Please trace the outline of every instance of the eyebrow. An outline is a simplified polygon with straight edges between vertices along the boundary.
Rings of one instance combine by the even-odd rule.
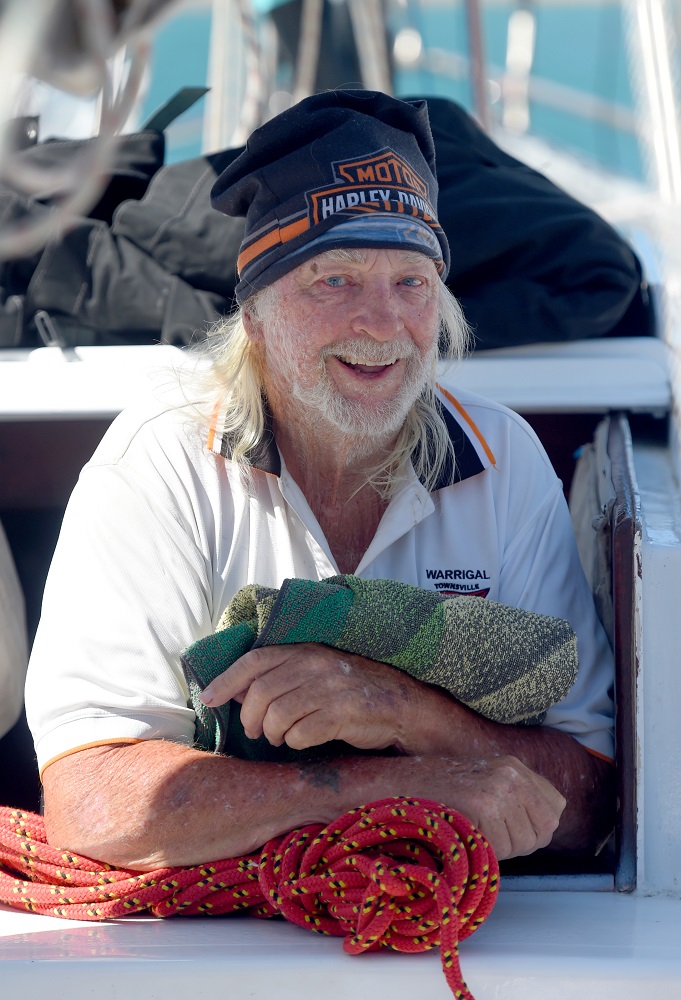
[[[366,259],[364,251],[360,249],[334,248],[323,252],[311,260],[310,266],[313,273],[317,273],[321,264],[328,262],[331,263],[363,263]]]
[[[367,250],[356,248],[333,248],[319,254],[309,262],[309,266],[313,274],[318,273],[320,266],[326,263],[356,263],[360,264],[365,262]],[[403,250],[397,247],[387,248],[392,252],[400,253],[405,264],[409,264],[420,267],[425,261],[434,265],[434,261],[426,255],[412,250]]]

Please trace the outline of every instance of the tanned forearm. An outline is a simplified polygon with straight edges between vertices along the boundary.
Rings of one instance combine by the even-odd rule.
[[[461,704],[439,688],[418,685],[414,689],[415,701],[409,714],[408,724],[397,745],[407,754],[471,756],[487,759],[494,756],[511,754],[552,783],[565,798],[567,804],[549,848],[558,851],[594,852],[613,829],[614,817],[614,767],[607,761],[593,755],[570,736],[545,726],[524,727],[499,724],[484,718]]]
[[[163,741],[147,741],[137,744],[89,748],[57,760],[44,771],[45,815],[49,843],[119,866],[142,870],[199,863],[251,853],[272,837],[313,822],[328,823],[352,807],[391,795],[407,795],[435,800],[463,813],[485,832],[500,858],[526,854],[550,843],[565,802],[554,788],[513,758],[499,757],[486,761],[455,760],[450,757],[407,757],[358,756],[311,764],[253,763],[215,755]]]
[[[209,705],[219,705],[236,696],[242,701],[241,718],[247,735],[254,738],[264,734],[274,745],[285,743],[300,750],[335,738],[364,749],[396,747],[409,757],[444,757],[461,761],[488,762],[510,754],[547,780],[568,800],[552,847],[559,850],[592,851],[608,834],[613,817],[612,767],[592,755],[571,737],[546,727],[527,727],[495,724],[474,713],[438,687],[427,685],[388,665],[312,643],[252,649],[215,680],[202,695]]]
[[[86,749],[56,762],[44,772],[45,816],[49,842],[116,865],[141,869],[192,864],[217,858],[239,856],[254,851],[272,837],[313,822],[328,822],[362,801],[390,793],[399,794],[399,783],[391,785],[379,760],[359,757],[336,763],[300,765],[250,762],[210,754],[162,740]]]
[[[297,826],[324,819],[333,810],[326,803],[336,797],[342,803],[337,775],[330,776],[325,790],[322,778],[306,780],[304,770],[278,764],[246,762],[203,752],[166,741],[147,741],[135,744],[106,746],[83,750],[53,763],[44,773],[45,819],[49,842],[119,866],[146,869],[187,864],[250,853],[270,838]]]
[[[500,858],[522,855],[547,846],[560,850],[593,851],[610,830],[612,813],[611,769],[568,736],[544,727],[523,728],[492,723],[466,708],[441,689],[425,685],[386,666],[374,664],[371,669],[380,675],[367,711],[367,675],[363,664],[362,685],[344,696],[355,672],[344,665],[341,694],[324,695],[332,708],[320,717],[327,729],[323,740],[311,739],[310,728],[302,730],[303,746],[329,739],[329,720],[336,728],[332,735],[364,748],[396,748],[400,756],[349,756],[323,763],[298,765],[252,762],[217,756],[162,740],[84,749],[51,764],[44,773],[46,823],[49,842],[115,865],[139,869],[194,864],[253,852],[270,838],[311,823],[327,823],[358,804],[397,794],[433,799],[465,814],[485,833]],[[289,741],[297,728],[289,729],[285,714],[280,729]],[[305,687],[306,705],[320,693]],[[317,712],[302,723],[316,726]],[[275,728],[272,741],[284,741]],[[250,719],[247,726],[260,734]]]

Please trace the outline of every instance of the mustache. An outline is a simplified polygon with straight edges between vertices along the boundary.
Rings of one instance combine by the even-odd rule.
[[[386,365],[398,360],[405,360],[417,355],[417,348],[412,341],[406,341],[396,340],[378,343],[376,341],[351,339],[334,343],[323,347],[319,353],[322,361],[329,357],[352,357],[358,364],[373,365]]]

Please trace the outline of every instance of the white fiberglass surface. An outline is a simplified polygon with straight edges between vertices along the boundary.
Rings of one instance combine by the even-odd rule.
[[[681,495],[669,451],[660,447],[640,446],[634,448],[634,460],[640,495],[642,526],[639,557],[638,592],[638,623],[640,652],[637,671],[638,807],[638,850],[639,884],[644,891],[681,894],[681,787],[678,780],[681,763],[681,730],[677,722],[681,703],[681,676],[678,665],[681,631],[678,612],[681,571]]]
[[[0,351],[0,420],[105,417],[114,418],[123,408],[153,388],[162,390],[176,384],[174,369],[182,364],[184,356],[179,349],[165,345],[83,347],[62,350],[58,347],[39,348],[31,351]]]
[[[307,1000],[323,995],[326,1000],[375,996],[401,1000],[418,996],[441,1000],[451,997],[436,952],[408,957],[389,952],[351,958],[343,953],[340,939],[319,936],[278,921],[263,921],[247,918],[133,918],[106,924],[87,924],[0,909],[0,957],[3,992],[16,988],[33,997],[46,989],[52,1000],[84,1000],[95,995],[101,1000],[146,1000],[221,996],[262,1000]],[[665,1000],[681,997],[681,901],[668,898],[646,898],[605,893],[506,893],[502,891],[497,905],[487,923],[461,946],[462,971],[476,1000],[575,1000],[590,997],[600,1000],[638,1000],[642,994]]]
[[[664,414],[670,407],[671,393],[666,344],[654,338],[614,338],[589,341],[534,345],[476,353],[460,364],[441,370],[441,380],[450,389],[464,388],[489,397],[522,412],[605,412],[616,409]],[[138,347],[96,347],[71,349],[43,348],[31,351],[0,351],[0,420],[84,417],[112,417],[152,385],[162,388],[174,382],[173,370],[192,360],[175,347],[153,345]]]
[[[668,411],[671,401],[671,388],[668,364],[668,348],[662,341],[651,337],[607,338],[569,342],[534,344],[475,353],[461,364],[453,366],[442,373],[442,380],[449,388],[458,386],[491,398],[523,413],[542,412],[606,412],[614,410],[660,414]]]

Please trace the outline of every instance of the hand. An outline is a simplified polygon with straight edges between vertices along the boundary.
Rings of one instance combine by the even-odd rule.
[[[499,859],[527,855],[550,844],[566,805],[566,799],[551,783],[512,756],[499,756],[475,762],[454,763],[444,758],[426,758],[423,762],[431,767],[432,797],[449,805],[465,815],[484,833]]]
[[[361,749],[381,749],[394,745],[401,730],[400,721],[407,715],[411,703],[418,699],[419,682],[393,667],[356,655],[341,652],[317,643],[260,647],[249,651],[214,680],[201,696],[206,705],[221,705],[233,698],[242,703],[241,719],[246,735],[254,739],[263,734],[273,746],[285,743],[295,749],[302,749],[338,739]]]

